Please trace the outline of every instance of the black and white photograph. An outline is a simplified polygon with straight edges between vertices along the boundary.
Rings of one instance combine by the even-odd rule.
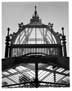
[[[1,63],[2,67],[1,71],[2,75],[2,88],[46,88],[70,88],[70,64],[69,45],[69,2],[65,1],[63,2],[2,2],[2,54]]]

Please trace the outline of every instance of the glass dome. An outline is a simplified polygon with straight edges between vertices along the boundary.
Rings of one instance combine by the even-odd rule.
[[[31,46],[30,49],[28,47],[27,50],[25,49],[27,48],[24,49],[20,47],[22,44],[22,46],[25,45],[31,44],[30,45],[32,44],[33,46],[33,44],[38,46],[44,44],[44,45],[47,44],[61,44],[60,35],[62,34],[58,34],[60,33],[54,31],[53,28],[53,24],[49,23],[48,24],[48,25],[43,24],[41,19],[39,17],[37,13],[36,7],[35,6],[35,10],[34,14],[30,20],[30,23],[26,25],[22,24],[24,23],[19,24],[19,28],[17,32],[15,33],[13,33],[12,37],[11,44],[16,45],[20,45],[19,47],[21,48],[15,48],[13,51],[13,55],[11,56],[16,56],[25,55],[25,54],[33,52],[33,54],[36,53],[37,54],[38,52],[38,56],[40,54],[44,54],[42,53],[51,55],[54,54],[52,55],[58,54],[57,50],[54,49],[56,48],[48,48],[50,49],[46,48],[48,49],[44,48],[45,49],[41,48],[43,49],[40,48],[36,49],[36,48],[34,49],[38,51],[32,51],[34,48],[31,50]],[[48,53],[47,53],[43,50],[48,50]],[[25,50],[28,51],[29,52],[25,53]]]

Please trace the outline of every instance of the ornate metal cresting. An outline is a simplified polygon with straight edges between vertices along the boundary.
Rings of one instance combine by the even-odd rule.
[[[5,59],[2,59],[2,71],[4,72],[5,70],[9,73],[12,75],[14,74],[12,73],[10,73],[9,70],[10,69],[15,70],[16,71],[15,75],[16,74],[18,73],[22,75],[19,77],[19,81],[18,83],[7,77],[8,76],[3,75],[3,77],[6,77],[12,81],[16,83],[15,84],[11,84],[3,85],[3,87],[13,87],[11,86],[17,87],[15,86],[22,87],[37,87],[35,88],[42,87],[69,87],[69,83],[63,83],[59,82],[61,81],[66,77],[68,76],[69,78],[69,72],[68,74],[62,73],[65,72],[67,70],[69,70],[69,57],[67,57],[66,46],[66,36],[64,34],[64,28],[62,28],[62,34],[58,33],[60,32],[55,32],[53,28],[53,23],[49,23],[46,25],[42,23],[42,21],[38,15],[37,11],[37,7],[35,5],[35,9],[34,14],[30,20],[30,23],[25,25],[24,25],[22,21],[19,25],[18,23],[19,27],[19,28],[17,32],[12,34],[9,34],[9,30],[10,30],[8,27],[8,33],[6,37],[6,44],[5,55]],[[19,66],[20,66],[20,70],[27,66],[26,68],[28,68],[28,71],[30,70],[35,73],[32,73],[33,77],[31,77],[31,75],[25,72],[27,71],[27,70],[23,70],[21,73],[17,68]],[[47,77],[51,75],[52,73],[53,82],[52,82],[45,80]],[[57,75],[59,74],[63,76],[64,77],[60,79],[62,80],[57,80]],[[43,78],[42,75],[38,73],[42,71],[43,74],[43,72],[46,72],[45,76]],[[64,71],[58,72],[57,70],[61,69],[60,68]],[[34,64],[34,68],[33,65],[29,66],[31,65],[29,64]],[[48,68],[49,66],[50,68],[50,69]],[[39,65],[42,64],[41,66]],[[49,78],[48,79],[49,81]]]

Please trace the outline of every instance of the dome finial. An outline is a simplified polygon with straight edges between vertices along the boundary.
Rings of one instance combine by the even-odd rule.
[[[35,4],[35,16],[37,16],[37,9],[36,11],[37,7]]]
[[[35,12],[37,7],[35,4]]]

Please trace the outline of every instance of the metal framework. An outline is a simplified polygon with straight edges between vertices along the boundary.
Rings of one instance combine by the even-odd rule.
[[[30,19],[30,23],[26,25],[22,24],[24,23],[19,24],[19,29],[16,33],[10,34],[9,33],[10,28],[8,28],[8,33],[6,37],[5,57],[6,58],[2,59],[2,87],[12,88],[21,87],[37,87],[35,88],[42,87],[68,87],[70,86],[69,77],[69,57],[67,57],[66,46],[66,37],[64,34],[64,28],[62,28],[62,34],[58,33],[60,32],[55,32],[53,29],[53,24],[49,23],[48,24],[48,25],[43,24],[37,13],[36,6],[35,7],[35,11],[33,17]]]

